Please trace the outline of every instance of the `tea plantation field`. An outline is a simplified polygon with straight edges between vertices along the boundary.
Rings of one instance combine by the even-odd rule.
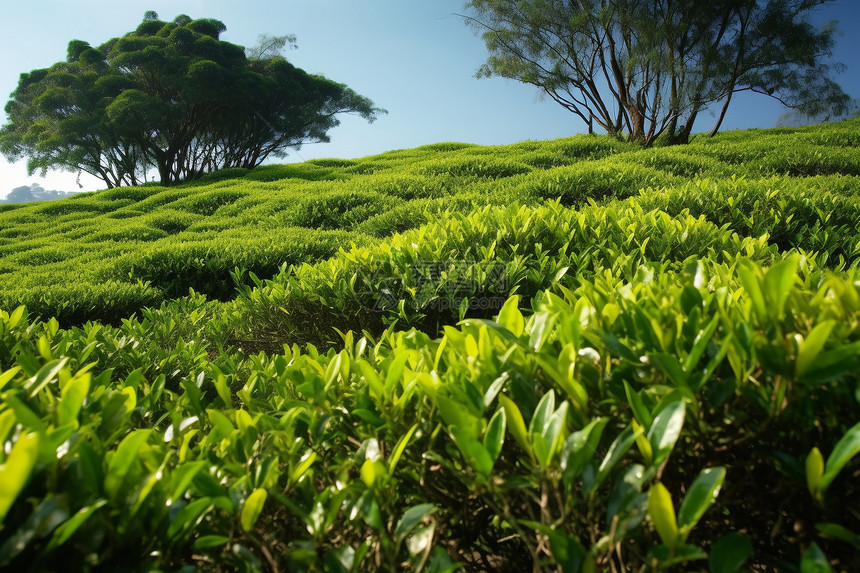
[[[221,172],[184,186],[116,188],[53,202],[0,206],[0,568],[12,570],[175,571],[857,571],[860,565],[860,119],[831,125],[731,132],[682,146],[644,149],[596,135],[495,147],[444,143],[354,160],[333,159]]]

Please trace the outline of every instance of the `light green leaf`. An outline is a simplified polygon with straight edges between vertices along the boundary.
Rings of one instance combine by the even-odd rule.
[[[524,451],[533,459],[533,453],[531,445],[529,441],[525,424],[521,413],[516,403],[503,394],[499,394],[499,400],[505,412],[508,424],[508,428],[511,432],[515,440]]]
[[[795,374],[798,378],[803,375],[813,363],[821,351],[836,324],[836,320],[825,320],[814,327],[808,334],[799,347],[795,364]]]
[[[759,316],[763,318],[767,316],[765,300],[762,291],[759,277],[760,271],[758,267],[746,259],[739,260],[737,268],[738,277],[747,295],[751,301],[754,310]]]
[[[308,450],[304,455],[299,464],[290,472],[289,479],[290,483],[293,484],[297,483],[304,475],[315,461],[317,457],[316,451]]]
[[[59,425],[62,426],[77,421],[78,414],[89,391],[92,375],[88,372],[81,375],[75,376],[66,384],[61,393],[61,399],[58,408],[58,417]]]
[[[410,439],[417,429],[419,425],[416,423],[400,438],[393,449],[388,461],[389,461],[388,469],[389,474],[393,474],[396,466],[404,451]]]
[[[771,316],[780,321],[784,315],[784,306],[793,286],[800,256],[797,252],[790,255],[773,265],[765,274],[763,282],[764,294],[767,300],[768,308],[771,312]]]
[[[648,514],[652,521],[658,534],[665,545],[671,548],[678,546],[679,537],[679,533],[677,525],[675,512],[670,493],[660,482],[656,482],[650,488],[648,492]]]
[[[65,367],[69,359],[67,356],[65,358],[49,361],[30,379],[23,385],[28,393],[28,397],[33,398],[37,394],[48,384],[54,381],[59,372]]]
[[[374,460],[368,457],[363,463],[360,472],[360,478],[368,488],[374,488],[378,479],[386,477],[387,473],[385,464],[380,460]]]
[[[266,490],[262,488],[257,488],[247,498],[244,503],[241,513],[240,520],[241,525],[244,531],[252,531],[263,509],[263,507],[268,495]]]
[[[0,372],[0,390],[10,381],[14,378],[14,376],[22,369],[19,367],[13,367],[8,370]]]
[[[36,463],[38,456],[40,437],[38,433],[30,433],[18,439],[12,447],[4,464],[0,466],[0,524],[4,519],[20,492],[26,484]]]
[[[482,418],[472,413],[464,404],[440,394],[435,397],[435,401],[439,412],[442,418],[448,426],[456,426],[467,432],[477,436],[482,432]]]
[[[215,409],[206,409],[209,419],[209,420],[213,427],[213,439],[222,439],[230,436],[235,429],[235,427],[228,417],[220,411]]]
[[[805,461],[805,467],[807,483],[810,494],[817,499],[820,499],[819,490],[821,479],[823,475],[825,465],[823,457],[819,449],[815,446],[810,452]]]
[[[455,443],[460,450],[468,464],[474,468],[481,476],[488,477],[492,471],[494,462],[489,453],[471,432],[465,431],[458,427],[452,426],[450,431]]]
[[[506,300],[499,313],[497,320],[498,324],[504,327],[517,337],[521,335],[524,329],[525,323],[523,316],[518,307],[520,300],[520,295],[513,295]]]

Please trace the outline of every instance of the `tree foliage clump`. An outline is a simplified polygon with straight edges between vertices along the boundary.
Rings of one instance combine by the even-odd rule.
[[[283,157],[288,149],[307,143],[328,141],[328,131],[339,124],[338,114],[353,113],[371,121],[384,111],[343,84],[295,68],[279,52],[293,37],[261,37],[260,46],[248,50],[220,39],[227,26],[215,19],[195,19],[181,15],[171,22],[160,21],[154,12],[147,12],[138,29],[95,48],[80,39],[69,42],[66,61],[23,74],[5,109],[10,121],[0,130],[0,150],[12,160],[27,156],[29,171],[55,169],[87,172],[103,180],[109,188],[121,185],[136,185],[144,182],[152,169],[164,185],[199,177],[214,170],[235,167],[251,169],[270,157]]]
[[[810,11],[833,0],[655,0],[473,0],[467,3],[467,22],[481,33],[491,56],[478,72],[478,77],[503,76],[537,86],[552,99],[582,119],[591,131],[598,126],[612,135],[650,145],[662,134],[670,141],[686,141],[700,112],[712,105],[720,110],[712,134],[718,131],[734,93],[749,91],[766,95],[807,116],[850,114],[851,99],[831,77],[836,66],[829,64],[836,28],[832,23],[818,30],[807,21]]]

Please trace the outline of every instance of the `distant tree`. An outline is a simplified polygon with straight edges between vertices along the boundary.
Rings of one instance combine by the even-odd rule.
[[[23,186],[12,189],[7,195],[5,201],[8,203],[23,203],[35,201],[36,199],[30,186]]]
[[[346,86],[298,69],[282,58],[282,48],[295,42],[294,36],[260,37],[260,45],[246,53],[243,48],[219,39],[226,27],[219,20],[178,17],[172,22],[162,22],[154,12],[148,12],[136,30],[95,48],[77,39],[69,43],[66,62],[23,74],[5,109],[10,121],[0,129],[0,151],[11,160],[27,157],[29,171],[54,169],[83,170],[103,180],[108,187],[144,182],[150,169],[156,171],[162,184],[197,178],[208,172],[227,167],[253,168],[270,157],[279,157],[305,143],[328,141],[328,131],[339,123],[338,115],[351,112],[371,121],[384,111]]]
[[[594,0],[472,0],[466,4],[466,22],[482,35],[491,56],[478,72],[479,77],[502,76],[531,84],[586,122],[590,133],[597,125],[615,136],[650,145],[662,134],[669,140],[686,141],[701,110],[722,103],[712,134],[717,133],[734,94],[745,90],[765,94],[809,115],[828,109],[835,115],[845,114],[850,99],[832,79],[827,57],[831,54],[835,24],[816,31],[806,19],[810,11],[833,0]]]

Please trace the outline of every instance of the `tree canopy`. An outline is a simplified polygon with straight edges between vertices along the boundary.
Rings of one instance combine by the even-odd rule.
[[[148,12],[136,30],[94,48],[84,41],[71,40],[65,61],[23,74],[6,107],[9,120],[0,130],[0,150],[11,160],[27,157],[29,171],[55,169],[87,172],[103,180],[108,187],[141,184],[154,169],[163,185],[200,177],[207,172],[230,167],[254,168],[269,157],[284,157],[287,149],[313,142],[328,142],[328,131],[339,124],[338,114],[356,114],[372,122],[384,111],[345,85],[298,69],[281,56],[281,49],[295,37],[260,37],[260,46],[248,50],[220,39],[227,27],[215,19],[193,19],[182,14],[171,22],[160,21],[154,12]]]
[[[835,23],[816,30],[808,21],[810,11],[833,0],[596,0],[472,0],[466,4],[468,23],[482,34],[490,55],[478,73],[479,77],[502,76],[534,85],[585,122],[591,132],[597,125],[611,134],[650,145],[663,133],[669,140],[686,140],[701,111],[712,105],[719,115],[712,132],[718,131],[734,93],[749,91],[767,95],[806,115],[816,116],[827,110],[835,116],[848,112],[851,99],[832,78],[834,67],[828,60],[834,43]]]

